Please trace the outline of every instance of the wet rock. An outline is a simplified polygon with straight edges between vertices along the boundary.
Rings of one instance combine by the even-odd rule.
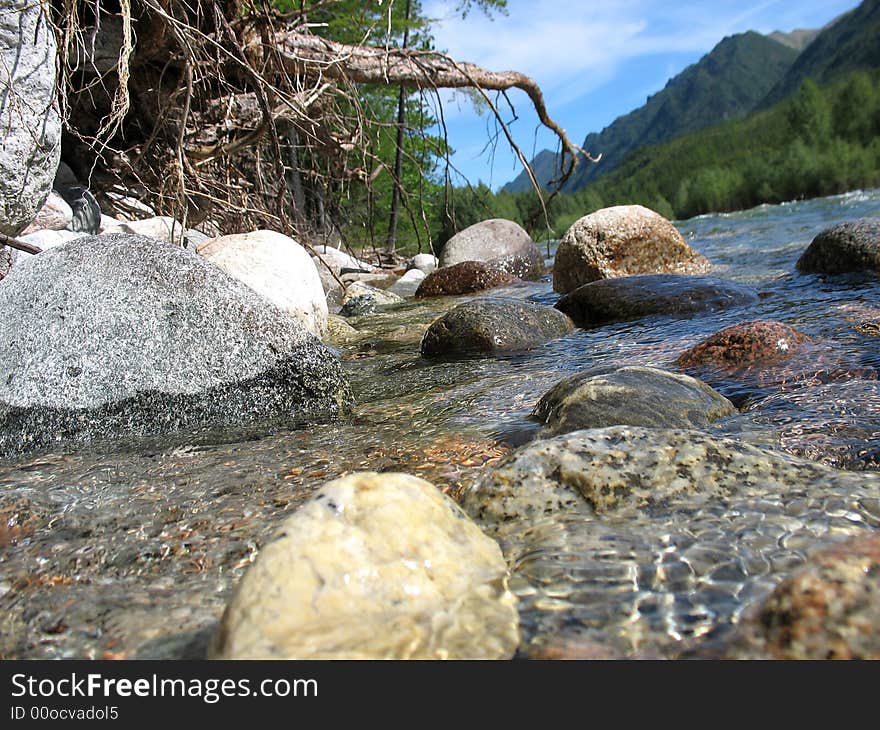
[[[351,396],[335,356],[286,313],[196,254],[146,237],[118,234],[85,237],[27,259],[13,269],[0,288],[0,306],[7,315],[0,322],[0,455],[43,448],[57,442],[151,435],[207,427],[236,427],[275,420],[290,423],[335,416],[346,409]]]
[[[421,354],[426,357],[472,353],[491,353],[531,349],[567,333],[574,327],[567,317],[551,307],[520,300],[501,298],[482,298],[459,305],[432,323],[422,339]]]
[[[38,212],[34,220],[22,231],[20,235],[25,235],[43,230],[61,230],[67,228],[73,220],[73,212],[69,204],[54,190],[49,193],[45,202]]]
[[[567,231],[558,247],[553,268],[553,289],[561,293],[567,293],[591,281],[644,274],[702,274],[711,268],[710,262],[690,247],[672,223],[657,213],[638,204],[606,208],[579,219]]]
[[[424,279],[416,291],[415,296],[419,298],[457,295],[476,292],[507,285],[517,281],[516,277],[512,276],[491,263],[475,261],[467,261],[435,270]]]
[[[69,228],[73,231],[94,235],[100,232],[102,221],[102,213],[99,205],[93,194],[87,189],[81,185],[59,189],[60,194],[71,208],[72,218]]]
[[[348,286],[342,302],[342,307],[339,314],[344,317],[354,317],[375,312],[386,307],[404,302],[402,297],[394,293],[377,288],[361,282],[355,282]]]
[[[328,309],[323,288],[315,265],[303,247],[289,237],[273,231],[261,230],[248,233],[223,236],[211,239],[199,246],[198,253],[206,259],[245,284],[299,321],[307,330],[320,337],[326,333]]]
[[[226,610],[212,655],[226,659],[508,659],[514,654],[518,641],[518,622],[514,599],[506,587],[506,565],[497,544],[482,534],[453,501],[428,482],[406,474],[362,472],[328,483],[283,523],[240,582]]]
[[[749,612],[727,652],[727,658],[768,658],[780,660],[861,659],[880,660],[880,534],[872,533],[848,539],[812,554],[806,564],[781,583],[763,603]]]
[[[683,367],[692,367],[702,365],[711,365],[732,368],[744,367],[757,363],[772,363],[787,360],[795,354],[802,344],[810,340],[806,335],[785,323],[767,320],[757,320],[737,324],[718,331],[691,348],[676,359],[676,365]]]
[[[735,411],[732,403],[707,385],[693,378],[648,367],[626,367],[604,372],[588,371],[563,380],[542,397],[532,415],[546,425],[545,431],[555,435],[583,429],[620,425],[639,426],[651,428],[705,428],[712,422]]]
[[[836,225],[823,231],[815,237],[797,262],[797,269],[806,272],[833,274],[858,271],[869,271],[880,272],[880,218],[864,218]]]
[[[417,268],[413,268],[404,273],[397,281],[388,288],[388,292],[392,293],[404,298],[413,297],[422,281],[426,278],[426,273]]]
[[[432,254],[425,253],[421,253],[414,256],[408,263],[408,270],[416,269],[422,271],[425,275],[429,274],[438,267],[438,258]]]
[[[746,285],[713,277],[666,274],[658,274],[599,280],[583,285],[560,298],[555,306],[572,318],[579,327],[589,327],[617,321],[627,321],[651,315],[687,315],[702,311],[711,311],[750,304],[758,300],[758,292]]]
[[[0,148],[0,232],[14,237],[35,218],[51,190],[60,157],[61,121],[55,101],[56,81],[56,42],[53,29],[46,17],[46,10],[41,3],[18,1],[5,4],[0,19],[0,55],[4,76],[3,92],[0,96],[0,127],[4,131]]]

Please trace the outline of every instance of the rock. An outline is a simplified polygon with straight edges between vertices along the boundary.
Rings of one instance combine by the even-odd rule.
[[[496,268],[520,279],[533,280],[538,279],[544,272],[544,259],[529,235],[524,229],[514,222],[503,219],[490,219],[470,226],[449,239],[442,249],[439,259],[439,267],[442,268],[469,261],[477,261],[494,264]]]
[[[181,223],[168,216],[156,216],[151,218],[129,221],[115,221],[114,225],[105,225],[106,218],[102,216],[101,233],[128,233],[146,236],[181,246],[185,230]]]
[[[409,270],[405,273],[393,284],[389,287],[387,291],[404,298],[413,297],[422,281],[426,278],[426,273],[419,269],[415,268]]]
[[[313,247],[314,255],[318,258],[338,276],[340,276],[343,269],[357,270],[367,273],[376,273],[376,268],[370,264],[340,250],[331,246],[323,245],[318,245]]]
[[[813,553],[805,564],[780,584],[766,600],[748,612],[726,658],[767,658],[779,660],[880,660],[880,534],[871,533],[851,538]]]
[[[758,320],[740,323],[721,330],[700,342],[677,358],[676,365],[683,367],[693,367],[701,365],[712,365],[730,368],[744,367],[757,363],[773,363],[787,360],[795,354],[802,344],[810,340],[805,334],[784,323],[770,320]]]
[[[349,285],[356,283],[365,284],[378,289],[386,289],[398,281],[399,276],[391,272],[386,271],[368,272],[359,272],[343,269],[340,276],[341,280],[348,290]]]
[[[432,323],[426,331],[421,344],[421,354],[426,357],[472,353],[491,353],[531,349],[565,334],[573,329],[572,321],[551,307],[520,300],[503,298],[483,298],[459,305]]]
[[[73,219],[73,212],[70,206],[54,189],[49,194],[45,202],[33,221],[22,231],[19,237],[44,230],[61,230],[69,227]]]
[[[5,246],[0,246],[0,281],[9,273],[17,258],[18,251]]]
[[[352,474],[327,484],[281,525],[239,584],[225,612],[211,655],[221,659],[510,659],[518,644],[518,620],[514,600],[506,586],[507,568],[497,544],[485,536],[452,501],[430,483],[406,474],[365,472]]]
[[[359,339],[361,335],[359,331],[351,326],[344,318],[338,315],[331,314],[328,318],[328,322],[327,333],[325,341],[332,343],[347,343]]]
[[[757,291],[745,285],[713,277],[661,274],[599,280],[586,284],[563,296],[555,306],[573,319],[579,327],[591,327],[611,322],[632,320],[651,315],[685,315],[700,311],[717,310],[754,303],[758,300]]]
[[[270,420],[291,424],[334,417],[347,410],[351,395],[335,355],[286,313],[200,256],[150,238],[125,234],[82,237],[17,264],[0,288],[0,306],[7,315],[0,319],[0,457],[66,442],[173,433],[200,428],[264,427]]]
[[[859,219],[836,225],[823,231],[816,236],[796,263],[798,269],[805,272],[833,274],[860,271],[880,272],[880,217]]]
[[[467,261],[438,269],[427,276],[418,287],[414,297],[419,298],[456,295],[470,293],[507,285],[518,281],[515,277],[503,271],[491,263],[472,261]]]
[[[0,65],[3,69],[3,91],[0,97],[0,127],[3,131],[0,147],[0,233],[15,236],[34,220],[51,190],[60,157],[61,121],[55,101],[56,75],[56,42],[54,32],[42,4],[19,0],[5,4],[0,20]]]
[[[362,316],[392,305],[402,303],[403,298],[391,292],[376,288],[364,283],[356,282],[348,286],[342,301],[341,316],[346,317]]]
[[[701,274],[712,268],[710,262],[690,247],[672,223],[657,213],[639,205],[626,205],[602,209],[577,220],[568,230],[558,246],[553,269],[553,287],[556,292],[567,293],[591,281],[644,274]]]
[[[546,425],[545,432],[556,435],[582,429],[621,425],[638,426],[650,428],[703,428],[722,417],[735,412],[733,404],[720,394],[699,380],[649,367],[625,367],[604,372],[588,371],[562,380],[540,399],[532,415]]]
[[[197,252],[198,248],[214,237],[207,234],[201,231],[193,229],[187,229],[184,234],[182,244],[185,249],[195,252]]]
[[[84,237],[87,234],[66,230],[56,230],[46,229],[33,232],[25,235],[19,236],[19,239],[37,246],[42,250],[53,248],[69,241]],[[31,255],[25,252],[18,252],[22,259]]]
[[[218,237],[205,242],[197,249],[199,254],[245,284],[299,321],[307,330],[320,337],[326,333],[328,310],[324,291],[315,265],[305,250],[294,240],[280,233],[265,230]]]
[[[438,267],[438,258],[432,254],[425,253],[421,253],[414,256],[408,263],[408,269],[411,270],[415,269],[421,271],[426,275],[429,274]]]

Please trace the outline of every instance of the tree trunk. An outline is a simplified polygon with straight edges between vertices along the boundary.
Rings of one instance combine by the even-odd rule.
[[[404,137],[406,118],[406,92],[405,87],[401,85],[399,92],[397,118],[396,143],[394,174],[390,215],[386,249],[386,254],[394,254],[396,248],[397,228],[400,203]],[[407,0],[405,10],[405,24],[402,46],[403,50],[408,47],[409,27],[411,12],[411,0]]]

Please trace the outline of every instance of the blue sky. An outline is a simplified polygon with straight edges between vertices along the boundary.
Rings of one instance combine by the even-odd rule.
[[[575,144],[581,144],[587,133],[600,131],[618,117],[642,105],[648,96],[664,88],[667,80],[698,60],[726,36],[752,29],[762,33],[820,27],[859,4],[858,0],[632,0],[508,0],[508,14],[488,18],[474,11],[464,20],[454,14],[455,0],[424,0],[424,11],[433,21],[436,48],[448,51],[457,60],[473,62],[492,70],[517,70],[535,79],[542,88],[550,115],[562,126]],[[451,146],[456,150],[452,162],[474,184],[481,180],[496,190],[518,174],[522,168],[502,136],[494,146],[484,149],[497,130],[490,114],[479,116],[468,99],[454,92],[443,93],[445,120]],[[528,158],[543,148],[557,149],[554,135],[539,125],[526,95],[516,89],[507,93],[516,110],[516,121],[505,104],[504,116],[515,139]]]

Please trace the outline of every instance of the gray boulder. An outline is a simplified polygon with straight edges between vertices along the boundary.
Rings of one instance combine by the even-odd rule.
[[[860,271],[880,272],[880,218],[864,218],[839,224],[823,231],[815,237],[797,262],[797,269],[806,272],[833,274]]]
[[[758,300],[757,291],[745,285],[713,277],[666,274],[658,274],[598,280],[584,285],[561,297],[555,307],[572,318],[577,325],[584,328],[619,321],[626,321],[652,315],[685,315],[703,311],[712,311],[754,303]]]
[[[572,321],[553,308],[530,302],[499,297],[478,299],[457,306],[432,323],[424,335],[421,345],[422,355],[427,357],[473,353],[490,353],[531,349],[565,334],[573,329]]]
[[[333,417],[346,410],[351,396],[335,355],[286,313],[196,254],[150,238],[128,234],[84,237],[31,257],[16,266],[0,287],[0,307],[4,313],[0,326],[0,456],[49,446],[59,441],[84,441],[158,434],[209,427],[239,427],[273,420],[293,424],[312,419]]]
[[[712,422],[735,411],[732,403],[707,385],[691,377],[648,367],[625,367],[615,370],[602,372],[592,371],[581,373],[561,381],[542,397],[534,409],[533,416],[546,425],[545,431],[551,434],[559,434],[581,429],[620,425],[639,426],[651,428],[705,428]]]
[[[445,243],[439,258],[439,267],[447,267],[467,261],[478,261],[496,264],[496,268],[520,279],[533,280],[538,278],[544,273],[544,258],[527,232],[515,222],[503,219],[490,219],[472,225],[456,234]]]
[[[55,105],[56,44],[54,33],[41,3],[19,1],[6,3],[0,17],[0,51],[4,80],[0,98],[0,233],[15,236],[35,218],[51,190],[60,157],[61,121]]]

